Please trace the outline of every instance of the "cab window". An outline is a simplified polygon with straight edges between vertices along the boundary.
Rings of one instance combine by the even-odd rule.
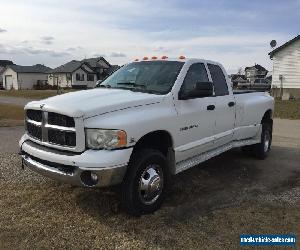
[[[214,86],[215,96],[221,96],[228,95],[229,93],[227,83],[225,77],[221,68],[217,65],[212,64],[208,64],[208,68],[210,72]]]

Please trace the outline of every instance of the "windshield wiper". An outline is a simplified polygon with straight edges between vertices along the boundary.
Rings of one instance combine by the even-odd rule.
[[[135,87],[141,87],[145,89],[147,89],[147,86],[144,84],[139,84],[131,82],[122,82],[118,83],[115,84],[119,85],[129,85]]]
[[[111,85],[107,84],[105,85],[101,85],[101,84],[95,87],[100,88],[111,88]]]
[[[100,85],[96,87],[101,87],[110,88],[119,89],[128,90],[134,92],[140,92],[152,94],[161,94],[160,92],[153,90],[147,89],[147,86],[144,84],[138,84],[130,82],[119,82],[121,83],[116,83],[116,85],[125,85],[134,86],[132,87],[124,87],[126,86],[112,87],[112,86],[107,84],[105,85]],[[134,88],[134,87],[138,87],[139,88]]]

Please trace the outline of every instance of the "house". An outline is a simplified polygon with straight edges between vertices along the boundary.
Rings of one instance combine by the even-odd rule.
[[[258,64],[253,65],[255,66],[247,67],[245,69],[245,75],[248,83],[254,83],[256,79],[264,79],[269,71],[265,69],[265,68]]]
[[[97,80],[101,80],[105,78],[109,73],[109,71],[112,67],[108,61],[106,61],[104,57],[97,57],[95,58],[91,58],[82,60],[82,62],[87,62],[92,68],[96,74],[97,76]]]
[[[3,89],[3,81],[2,74],[6,67],[6,66],[14,64],[13,63],[13,62],[9,60],[0,60],[0,89]]]
[[[300,35],[299,35],[285,43],[279,47],[278,47],[269,53],[270,59],[273,60],[272,88],[274,96],[282,96],[283,94],[288,95],[288,97],[300,98]]]
[[[80,61],[73,60],[50,71],[49,70],[48,81],[49,85],[58,86],[64,88],[68,87],[77,88],[87,88],[92,87],[96,84],[97,78],[96,72],[92,68],[88,63]]]
[[[107,74],[107,75],[111,75],[112,73],[116,71],[120,68],[122,68],[118,65],[110,65],[112,66],[108,69]]]
[[[105,78],[108,74],[111,66],[102,56],[97,58],[92,58],[81,60],[82,61],[73,60],[52,70],[49,72],[48,81],[49,84],[54,86],[57,85],[61,87],[84,88],[93,88],[96,84],[97,80],[101,80]]]
[[[232,82],[233,88],[237,88],[238,86],[239,85],[247,83],[247,77],[246,79],[245,75],[239,74],[232,74],[230,77],[230,78]]]
[[[48,77],[48,71],[52,69],[41,64],[35,64],[37,65],[30,66],[10,65],[6,66],[5,70],[2,72],[3,84],[4,89],[10,90],[11,89],[32,89],[34,85],[35,85],[41,82],[46,82]]]

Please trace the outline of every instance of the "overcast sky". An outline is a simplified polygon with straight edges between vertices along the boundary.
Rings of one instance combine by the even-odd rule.
[[[175,56],[184,55],[191,57],[210,59],[221,62],[230,73],[234,73],[239,68],[259,63],[271,70],[272,64],[267,54],[271,51],[269,43],[272,39],[276,39],[279,45],[300,34],[300,0],[271,1],[265,0],[229,0],[219,1],[207,0],[201,1],[165,0],[137,1],[123,0],[80,1],[56,0],[0,0],[1,11],[0,18],[0,59],[6,59],[13,60],[15,64],[28,65],[41,63],[51,67],[55,67],[74,59],[80,60],[86,57],[103,56],[113,64],[122,64],[144,56],[161,55]]]

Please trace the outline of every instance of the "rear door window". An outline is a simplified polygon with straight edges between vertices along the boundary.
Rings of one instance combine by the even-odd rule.
[[[208,66],[212,79],[214,85],[215,95],[217,96],[221,96],[228,95],[229,93],[227,83],[223,72],[221,68],[217,65],[212,64],[208,64]]]

